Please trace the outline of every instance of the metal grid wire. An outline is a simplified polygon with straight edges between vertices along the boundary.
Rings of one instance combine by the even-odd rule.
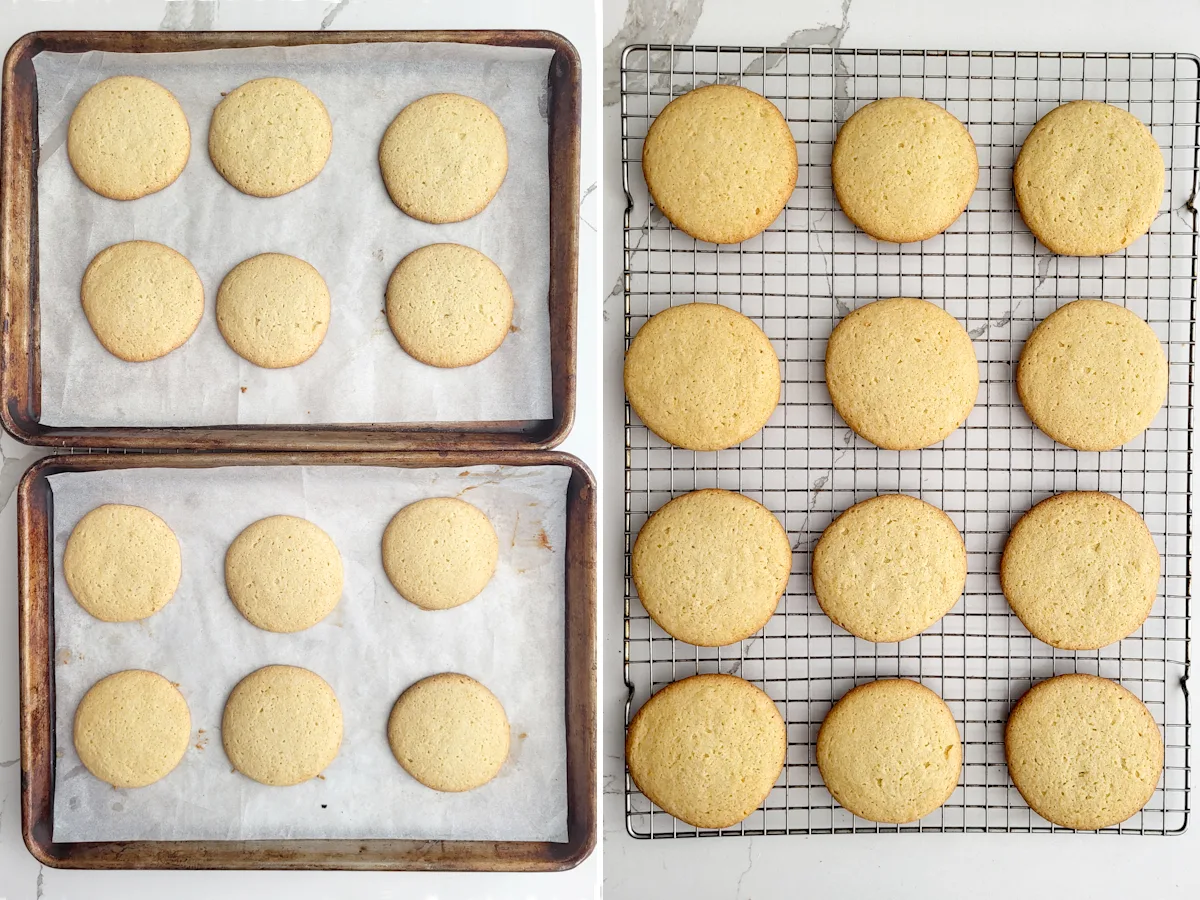
[[[1146,809],[1107,833],[1181,833],[1188,819],[1188,592],[1190,575],[1192,412],[1195,312],[1199,60],[1187,55],[905,51],[629,46],[622,59],[621,101],[623,178],[628,200],[624,232],[626,345],[649,316],[669,306],[698,300],[728,304],[754,319],[771,339],[784,367],[782,400],[763,432],[731,450],[702,453],[674,448],[652,435],[626,407],[625,677],[630,690],[626,722],[654,690],[697,671],[735,673],[768,691],[787,721],[789,742],[785,771],[763,806],[738,826],[718,832],[693,829],[652,805],[626,776],[626,828],[636,838],[731,834],[932,831],[1063,832],[1028,809],[1008,777],[1002,730],[1012,705],[1034,682],[1077,670],[1118,680],[1145,701],[1165,734],[1165,773]],[[1010,528],[1024,511],[1053,493],[1077,489],[1113,492],[1142,513],[1162,555],[1162,577],[1151,617],[1132,637],[1099,651],[1061,652],[1033,638],[1009,610],[997,579],[1000,557]],[[781,606],[760,635],[726,648],[698,648],[672,639],[652,623],[638,601],[629,573],[629,550],[646,516],[679,494],[706,486],[741,491],[777,513],[794,544],[793,571]],[[650,204],[639,164],[643,139],[654,117],[672,97],[711,82],[739,83],[775,101],[791,125],[800,159],[798,183],[785,211],[764,234],[742,244],[723,247],[697,242],[676,229]],[[1010,180],[1015,157],[1031,126],[1054,106],[1082,97],[1124,107],[1149,125],[1163,150],[1167,171],[1165,202],[1147,237],[1111,257],[1085,259],[1055,256],[1036,243],[1017,213]],[[978,402],[965,425],[940,444],[920,451],[882,451],[852,433],[833,411],[822,375],[826,341],[836,321],[857,305],[889,296],[920,296],[944,307],[964,324],[973,339],[983,376]],[[837,513],[879,492],[913,493],[947,512],[964,535],[970,568],[965,595],[951,613],[921,635],[897,644],[869,644],[832,625],[812,596],[809,567],[812,546]],[[1145,434],[1116,451],[1082,453],[1054,443],[1030,423],[1014,391],[1014,365],[1033,326],[1064,303],[1086,296],[1122,303],[1152,324],[1168,355],[1168,403]],[[897,95],[922,97],[944,106],[968,126],[978,148],[981,178],[966,213],[944,234],[915,245],[880,244],[858,231],[837,207],[829,180],[832,145],[839,125],[871,99]],[[858,683],[895,675],[917,679],[946,699],[965,741],[961,782],[946,805],[919,822],[897,827],[860,820],[832,802],[814,761],[817,728],[834,700]]]

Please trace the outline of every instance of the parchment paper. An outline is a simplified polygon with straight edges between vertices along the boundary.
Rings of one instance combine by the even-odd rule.
[[[552,415],[548,310],[549,252],[546,96],[550,50],[443,44],[367,44],[149,54],[39,54],[34,60],[38,83],[40,152],[38,186],[41,329],[41,421],[49,426],[279,424],[547,419]],[[476,97],[493,108],[506,129],[509,157],[508,177],[485,211],[461,224],[431,225],[407,217],[390,201],[377,168],[378,144],[387,126],[406,104],[428,93],[449,91]],[[497,263],[508,279],[516,301],[512,331],[497,352],[476,366],[450,370],[423,366],[403,352],[389,330],[383,310],[386,281],[399,260],[421,245],[452,241],[476,248]],[[177,97],[188,117],[192,139],[191,157],[179,180],[161,192],[133,201],[111,201],[89,190],[75,177],[64,146],[68,121],[78,100],[89,86],[116,74],[142,75],[163,84]],[[262,199],[240,194],[215,171],[207,152],[208,120],[221,95],[249,80],[270,75],[296,78],[319,96],[330,114],[334,134],[331,158],[315,181],[280,198]],[[162,242],[189,257],[205,287],[206,311],[198,330],[185,345],[160,360],[126,363],[105,352],[91,331],[78,300],[82,274],[96,252],[132,238]],[[219,282],[238,262],[268,250],[299,256],[318,268],[332,293],[332,318],[326,339],[314,357],[296,368],[261,370],[237,356],[221,338],[213,312]]]
[[[403,470],[383,467],[238,467],[202,470],[150,469],[52,475],[54,505],[56,730],[57,748],[53,837],[58,841],[161,839],[365,838],[566,840],[564,669],[565,496],[570,473],[566,467]],[[291,788],[267,787],[232,771],[221,744],[220,723],[226,697],[241,678],[266,664],[300,665],[321,675],[335,690],[344,716],[344,738],[339,754],[321,777]],[[386,720],[399,693],[422,677],[444,671],[459,671],[481,681],[501,700],[511,724],[511,755],[496,780],[462,794],[439,793],[419,785],[395,762],[386,739]],[[62,551],[81,515],[104,502],[130,503],[151,509],[172,527],[181,545],[184,573],[177,593],[161,611],[139,623],[103,623],[84,612],[71,595],[61,571]],[[259,631],[238,613],[224,590],[223,566],[226,547],[246,525],[273,513],[307,517],[329,533],[342,554],[346,586],[340,604],[323,622],[295,635]],[[177,768],[162,780],[145,788],[117,790],[93,777],[80,763],[72,742],[73,714],[85,691],[103,676],[128,668],[148,668],[179,684],[192,716],[192,744]],[[387,581],[380,558],[381,534],[394,512],[418,498],[459,494],[488,514],[501,540],[497,573],[479,597],[451,611],[424,612],[401,598]]]

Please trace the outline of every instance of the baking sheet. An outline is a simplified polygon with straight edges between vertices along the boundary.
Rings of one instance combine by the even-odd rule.
[[[41,423],[55,426],[153,426],[543,420],[552,417],[550,375],[547,79],[552,50],[441,43],[399,43],[239,49],[157,54],[43,53],[36,56],[39,137],[38,204],[41,336]],[[445,91],[475,96],[495,110],[508,135],[509,169],[503,186],[484,212],[460,224],[429,225],[403,215],[388,197],[377,167],[378,144],[387,126],[406,104],[426,94]],[[474,367],[444,370],[422,365],[403,352],[389,330],[383,310],[387,278],[406,253],[435,241],[471,245],[496,262],[508,279],[516,299],[512,330],[498,351]],[[161,192],[133,201],[112,201],[89,190],[75,177],[64,146],[68,121],[77,101],[91,85],[116,74],[142,75],[167,86],[184,108],[192,133],[191,157],[179,180]],[[279,198],[263,199],[240,194],[215,171],[207,152],[208,119],[223,94],[252,79],[270,75],[297,78],[320,97],[333,120],[333,151],[322,173],[309,185]],[[157,241],[182,252],[195,266],[205,287],[206,315],[186,345],[156,361],[129,364],[105,352],[91,331],[78,299],[83,271],[95,254],[111,244],[134,239]],[[318,268],[332,292],[332,317],[326,340],[314,356],[298,367],[267,371],[242,360],[224,342],[215,323],[215,295],[222,278],[240,261],[268,250],[298,256]]]
[[[55,841],[336,838],[567,840],[567,810],[564,686],[565,497],[571,470],[562,466],[405,469],[386,467],[284,466],[204,469],[134,469],[53,475],[55,687],[56,743],[53,837]],[[316,779],[287,788],[263,786],[233,771],[221,746],[220,721],[226,697],[241,678],[266,664],[308,667],[330,682],[344,716],[344,739],[337,759]],[[419,785],[395,762],[386,739],[386,720],[399,693],[422,677],[445,671],[459,671],[481,681],[501,700],[511,724],[511,755],[495,780],[477,790],[458,794],[436,792]],[[103,623],[84,612],[71,595],[60,570],[63,550],[72,528],[87,511],[104,502],[130,503],[151,509],[168,523],[180,541],[184,570],[176,595],[161,611],[139,623]],[[224,591],[223,558],[229,543],[251,522],[276,513],[310,518],[332,537],[344,558],[345,590],[335,612],[310,629],[289,636],[260,631],[239,614]],[[142,789],[115,789],[84,770],[73,747],[72,726],[77,703],[96,680],[126,668],[148,668],[179,684],[192,713],[192,743],[178,767],[161,781]],[[398,596],[381,567],[380,540],[393,513],[419,498],[458,494],[487,513],[501,538],[497,573],[479,597],[451,611],[424,612]]]

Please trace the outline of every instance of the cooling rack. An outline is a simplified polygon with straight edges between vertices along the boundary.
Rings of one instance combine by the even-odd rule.
[[[629,688],[626,723],[654,690],[696,672],[736,673],[766,690],[787,720],[789,744],[785,771],[763,806],[737,827],[700,832],[655,807],[626,777],[626,823],[633,837],[934,831],[1061,832],[1029,809],[1010,781],[1004,761],[1003,728],[1012,703],[1034,683],[1059,673],[1088,672],[1118,680],[1145,701],[1163,731],[1166,750],[1164,776],[1147,808],[1109,833],[1172,834],[1187,827],[1189,790],[1188,644],[1197,216],[1193,203],[1197,177],[1200,59],[1180,54],[957,52],[636,45],[624,50],[621,75],[626,345],[647,317],[671,305],[699,300],[731,305],[756,321],[771,339],[784,367],[781,403],[762,432],[734,449],[707,453],[677,450],[649,433],[626,406],[624,675]],[[1134,636],[1099,651],[1061,651],[1033,639],[1009,610],[997,579],[1000,557],[1010,528],[1023,512],[1052,493],[1077,489],[1113,492],[1142,513],[1162,555],[1162,575],[1153,613]],[[638,601],[629,573],[629,551],[645,518],[672,497],[703,486],[737,490],[763,503],[780,517],[795,547],[792,576],[778,611],[759,635],[727,648],[699,648],[673,640],[652,623]],[[799,157],[798,183],[785,211],[765,233],[743,244],[717,247],[674,230],[648,199],[639,161],[649,123],[673,96],[713,82],[741,84],[775,101],[791,125]],[[1017,213],[1010,180],[1015,156],[1033,123],[1057,104],[1082,97],[1123,106],[1149,125],[1163,150],[1167,173],[1164,204],[1148,235],[1121,253],[1089,259],[1055,256],[1036,243]],[[920,451],[885,451],[854,435],[833,411],[822,375],[826,340],[836,322],[858,304],[889,296],[923,296],[963,321],[976,346],[982,381],[978,403],[965,424],[943,443]],[[966,592],[953,611],[923,634],[898,644],[870,644],[832,625],[813,597],[809,575],[812,546],[837,513],[870,496],[891,490],[914,494],[946,511],[965,536],[970,566]],[[1012,375],[1024,341],[1036,324],[1064,303],[1083,296],[1120,302],[1151,323],[1168,355],[1169,393],[1165,407],[1145,434],[1116,451],[1080,452],[1055,444],[1030,423],[1016,395]],[[867,101],[899,94],[939,102],[967,125],[978,147],[981,179],[965,214],[944,234],[914,245],[879,244],[858,231],[837,207],[830,183],[830,155],[838,126]],[[822,783],[813,755],[817,730],[832,702],[858,683],[895,675],[917,679],[946,699],[964,737],[961,783],[945,806],[915,824],[895,826],[866,822],[836,805]]]

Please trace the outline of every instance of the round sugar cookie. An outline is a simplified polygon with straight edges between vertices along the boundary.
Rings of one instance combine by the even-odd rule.
[[[186,258],[171,248],[150,241],[129,241],[110,246],[96,255],[85,270],[80,293],[83,310],[96,337],[109,352],[125,361],[142,362],[159,358],[184,344],[196,330],[204,313],[204,291],[198,274]]]
[[[456,498],[436,497],[417,501],[401,509],[391,520],[381,542],[384,569],[393,586],[406,600],[425,610],[449,609],[467,602],[480,594],[493,575],[498,561],[498,537],[487,515],[471,504]]]
[[[264,368],[282,368],[297,365],[309,359],[321,345],[328,329],[331,313],[330,295],[325,282],[317,270],[305,261],[285,254],[264,253],[245,260],[233,268],[221,282],[216,301],[216,318],[221,334],[232,349],[246,360]]]
[[[1153,538],[1139,514],[1118,498],[1102,492],[1067,492],[1047,498],[1028,511],[1013,527],[1005,547],[1000,572],[1002,589],[1013,611],[1035,637],[1055,647],[1071,650],[1099,649],[1122,639],[1140,628],[1150,612],[1156,596],[1160,572],[1160,557]]]
[[[1096,451],[1113,449],[1134,439],[1150,425],[1168,396],[1168,362],[1156,334],[1146,322],[1126,308],[1101,300],[1077,300],[1062,306],[1039,324],[1025,343],[1017,369],[1017,389],[1022,402],[1033,423],[1053,439],[1074,449]]]
[[[288,633],[304,630],[324,619],[340,601],[343,585],[343,565],[337,546],[321,528],[302,518],[278,514],[256,521],[241,532],[228,548],[225,559],[225,582],[231,600],[248,621],[267,632]]]
[[[141,507],[117,504],[104,504],[90,511],[78,521],[67,541],[63,555],[63,573],[69,589],[82,608],[97,619],[108,622],[127,622],[147,618],[162,608],[174,595],[181,577],[181,550],[175,534],[160,517]]]
[[[389,279],[386,291],[386,311],[390,328],[405,352],[422,363],[436,367],[449,368],[473,365],[488,357],[499,348],[510,331],[514,306],[513,295],[504,274],[496,264],[477,250],[459,244],[443,243],[419,248],[402,259]]]
[[[738,86],[718,84],[699,88],[675,98],[657,115],[647,134],[642,151],[642,167],[647,186],[655,204],[676,227],[698,240],[727,244],[742,242],[762,232],[781,214],[797,183],[798,161],[795,140],[784,117],[773,103],[753,91]]]
[[[331,120],[321,100],[299,82],[286,78],[268,77],[249,81],[225,95],[213,111],[208,136],[209,155],[217,171],[236,189],[251,196],[267,198],[280,196],[304,186],[319,175],[330,156],[333,136]]]
[[[466,675],[444,673],[425,678],[406,689],[396,702],[389,717],[387,732],[389,744],[398,762],[415,780],[432,789],[445,792],[464,792],[480,787],[495,778],[508,756],[510,741],[509,724],[501,702],[482,684]]]
[[[1122,250],[1147,232],[1158,213],[1164,195],[1165,173],[1163,155],[1153,134],[1139,119],[1123,109],[1097,101],[1081,100],[1059,105],[1040,119],[1026,138],[1014,166],[1013,181],[1018,209],[1031,232],[1052,252],[1074,256],[1098,256]]]
[[[675,638],[697,646],[720,646],[735,643],[759,631],[775,612],[790,576],[792,556],[789,538],[776,516],[767,508],[740,493],[707,488],[676,497],[655,512],[641,528],[631,554],[631,572],[642,605],[658,625]]]
[[[336,758],[342,740],[343,722],[340,706],[332,688],[318,675],[306,669],[282,665],[269,665],[241,679],[227,700],[222,717],[222,740],[226,754],[235,769],[259,783],[275,786],[289,786],[304,782],[320,774]]]
[[[834,328],[827,345],[825,377],[833,405],[851,429],[880,448],[896,450],[919,449],[943,441],[964,422],[974,405],[979,391],[978,366],[973,345],[963,326],[943,309],[921,299],[895,298],[871,302],[851,312]]]
[[[864,683],[844,695],[827,714],[818,734],[816,756],[821,776],[836,801],[856,816],[875,822],[902,824],[918,820],[945,804],[957,786],[962,766],[962,748],[957,725],[950,709],[937,694],[912,680],[890,679]]]
[[[764,802],[782,771],[787,756],[787,728],[771,697],[750,683],[732,675],[704,673],[667,685],[648,699],[631,722],[627,730],[626,757],[629,772],[640,791],[666,812],[699,829],[722,829],[739,823]]]
[[[115,76],[93,85],[77,103],[68,125],[67,154],[74,171],[88,188],[110,199],[131,200],[159,191],[173,183],[184,170],[190,154],[190,130],[184,111],[170,91],[153,81],[138,76]]]
[[[1005,734],[1006,759],[1013,782],[1029,806],[1042,817],[1059,826],[1077,829],[1098,829],[1118,825],[1143,808],[1152,797],[1163,769],[1164,745],[1159,728],[1146,706],[1134,694],[1115,682],[1089,674],[1066,674],[1038,683],[1022,696],[1009,716]]]
[[[727,307],[709,303],[688,303],[661,311],[642,325],[627,351],[624,368],[624,385],[629,402],[646,427],[668,443],[690,450],[719,450],[738,445],[762,429],[779,403],[781,384],[779,361],[769,338],[752,320]]]
[[[850,507],[825,529],[815,548],[811,564],[814,589],[820,605],[832,621],[858,637],[875,642],[899,642],[920,633],[949,612],[964,592],[967,573],[967,556],[964,541],[956,526],[943,511],[917,498],[899,493],[874,497]]]
[[[860,109],[839,129],[832,156],[832,182],[840,206],[853,223],[877,240],[899,243],[923,241],[945,231],[965,210],[979,180],[978,156],[972,137],[960,121],[942,107],[918,98],[894,97],[873,101]]]
[[[387,190],[394,203],[406,214],[422,221],[437,224],[463,221],[481,212],[496,195],[507,173],[508,159],[505,130],[495,113],[480,101],[456,93],[439,93],[420,98],[404,108],[387,128],[379,146],[379,166]]]
[[[142,670],[126,670],[107,676],[96,683],[87,691],[76,710],[73,733],[74,745],[82,763],[95,777],[118,788],[136,788],[154,783],[169,774],[181,761],[190,742],[191,722],[188,705],[177,687],[159,674]]]

